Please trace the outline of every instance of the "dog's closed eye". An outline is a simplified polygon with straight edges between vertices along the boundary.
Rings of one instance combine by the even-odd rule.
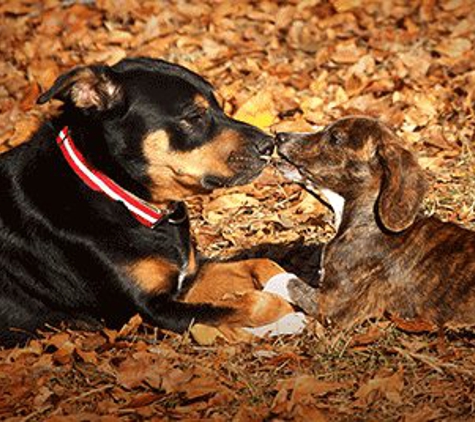
[[[206,112],[203,110],[199,109],[195,109],[187,113],[181,118],[180,122],[185,125],[192,126],[199,124],[205,119]]]
[[[336,146],[340,146],[344,144],[346,140],[346,136],[344,133],[337,131],[332,131],[331,133],[330,131],[329,140],[330,144]]]

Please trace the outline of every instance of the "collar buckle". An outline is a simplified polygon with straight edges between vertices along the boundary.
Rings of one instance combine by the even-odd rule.
[[[170,211],[167,218],[171,225],[178,225],[188,220],[188,210],[186,206],[183,202],[174,202],[173,207]]]

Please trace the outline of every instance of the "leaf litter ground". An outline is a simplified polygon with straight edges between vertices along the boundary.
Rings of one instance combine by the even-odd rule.
[[[258,2],[114,0],[80,1],[7,1],[0,4],[0,153],[22,143],[46,117],[56,112],[57,105],[35,107],[36,96],[51,85],[60,73],[76,65],[101,61],[110,64],[130,55],[146,55],[172,60],[198,71],[214,83],[227,113],[271,131],[309,131],[346,114],[365,114],[378,117],[395,127],[417,153],[431,180],[432,189],[425,203],[425,211],[475,229],[475,189],[473,160],[475,85],[475,2],[467,0],[373,1],[351,0],[264,1]],[[31,342],[27,347],[0,351],[0,419],[16,421],[215,420],[255,421],[266,420],[401,420],[405,421],[468,420],[475,418],[475,335],[470,329],[459,332],[428,332],[424,323],[395,320],[370,321],[347,332],[311,325],[305,335],[232,344],[216,339],[205,345],[197,343],[190,335],[178,336],[143,325],[137,316],[119,332],[108,330],[93,332],[51,328],[42,339]],[[190,199],[192,223],[201,251],[210,256],[269,256],[278,260],[288,269],[311,279],[319,246],[332,237],[331,214],[323,204],[269,169],[252,185]]]

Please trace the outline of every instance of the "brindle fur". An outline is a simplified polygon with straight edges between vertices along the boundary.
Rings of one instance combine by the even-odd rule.
[[[426,188],[423,172],[416,160],[391,130],[376,120],[360,117],[350,117],[339,120],[318,133],[306,134],[277,134],[284,173],[292,169],[293,178],[313,188],[327,188],[341,195],[345,200],[341,223],[334,238],[324,248],[321,277],[311,303],[300,300],[301,306],[311,313],[319,316],[321,320],[347,326],[371,317],[378,317],[387,312],[406,318],[426,320],[438,326],[461,327],[475,324],[475,233],[452,223],[441,222],[437,217],[424,217],[418,213]]]

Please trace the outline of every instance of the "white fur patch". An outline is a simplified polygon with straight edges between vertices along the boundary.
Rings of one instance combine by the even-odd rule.
[[[280,161],[277,166],[282,175],[287,179],[291,181],[298,182],[302,182],[303,178],[301,174],[297,168],[291,164],[287,162],[283,161]]]
[[[301,312],[294,312],[286,315],[274,322],[263,326],[249,328],[251,327],[244,328],[244,330],[254,335],[259,337],[270,336],[275,336],[289,334],[297,334],[302,333],[308,322],[306,316]]]
[[[325,188],[320,188],[320,191],[327,201],[332,208],[335,216],[334,221],[336,231],[337,231],[341,223],[345,204],[345,200],[342,196],[335,192],[329,189]]]
[[[243,329],[246,331],[259,337],[270,336],[275,336],[287,334],[297,334],[302,332],[307,324],[307,319],[302,312],[294,312],[284,316],[275,322],[259,327],[248,327]],[[263,291],[277,295],[283,298],[290,303],[293,303],[288,286],[291,280],[295,280],[297,276],[291,273],[283,272],[271,277],[266,284]]]
[[[185,278],[186,278],[187,274],[186,268],[185,267],[180,273],[178,277],[177,290],[177,292],[181,292]]]
[[[288,303],[294,304],[291,297],[288,286],[290,281],[294,280],[299,277],[291,273],[283,272],[270,278],[265,285],[263,291],[266,292],[275,294],[285,299]]]

